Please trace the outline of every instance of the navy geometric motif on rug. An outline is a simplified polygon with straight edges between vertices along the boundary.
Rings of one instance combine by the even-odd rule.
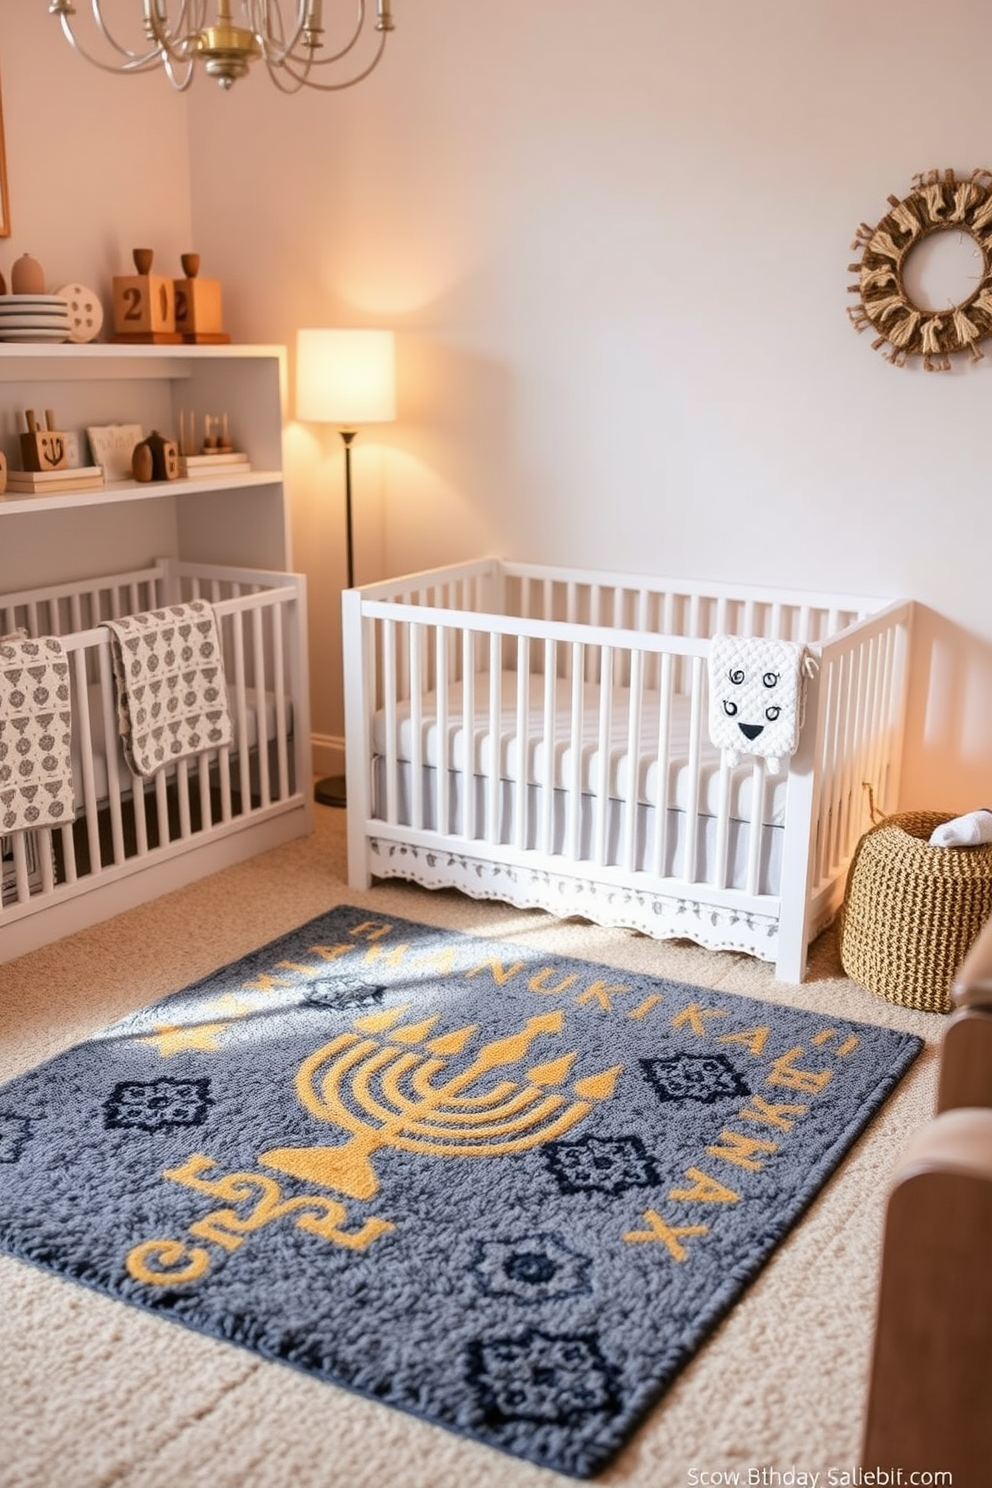
[[[0,1087],[0,1250],[77,1282],[551,1469],[585,1478],[604,1468],[806,1209],[920,1050],[915,1036],[343,907],[339,907]]]

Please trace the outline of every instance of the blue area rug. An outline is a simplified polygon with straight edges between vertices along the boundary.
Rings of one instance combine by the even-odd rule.
[[[340,907],[0,1088],[0,1247],[13,1256],[547,1467],[582,1478],[602,1470],[798,1219],[920,1050],[916,1037]]]

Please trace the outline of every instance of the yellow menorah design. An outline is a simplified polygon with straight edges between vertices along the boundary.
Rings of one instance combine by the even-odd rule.
[[[568,1094],[562,1092],[577,1056],[573,1050],[526,1070],[521,1080],[484,1080],[492,1072],[521,1062],[540,1035],[561,1033],[565,1015],[557,1010],[528,1019],[522,1030],[486,1043],[462,1072],[448,1076],[448,1063],[466,1049],[479,1027],[473,1024],[433,1038],[438,1016],[396,1028],[408,1010],[408,1005],[358,1018],[350,1030],[318,1049],[301,1065],[294,1084],[303,1106],[319,1120],[332,1122],[352,1134],[342,1145],[274,1148],[260,1155],[261,1164],[363,1200],[375,1196],[380,1185],[370,1157],[384,1147],[443,1157],[483,1157],[521,1152],[549,1141],[576,1126],[598,1102],[611,1098],[622,1065],[574,1081]]]

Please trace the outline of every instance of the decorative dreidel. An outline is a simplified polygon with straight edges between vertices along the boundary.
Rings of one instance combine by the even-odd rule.
[[[185,277],[174,281],[176,328],[186,342],[197,344],[228,344],[231,337],[222,330],[222,304],[221,285],[219,279],[199,278],[200,256],[195,253],[183,253],[180,258]]]
[[[113,276],[113,305],[114,341],[181,343],[182,337],[176,329],[174,280],[169,276],[152,274],[153,250],[136,248],[132,251],[137,274]]]
[[[45,429],[40,428],[34,410],[27,409],[25,415],[28,430],[20,436],[23,470],[31,472],[43,472],[66,468],[68,464],[68,451],[66,434],[55,429],[55,416],[53,410],[45,410]]]
[[[176,442],[165,438],[155,430],[148,437],[136,445],[132,455],[132,474],[137,481],[165,481],[177,479],[180,473],[179,450]]]

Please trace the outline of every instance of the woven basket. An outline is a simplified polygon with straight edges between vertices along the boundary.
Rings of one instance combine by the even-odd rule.
[[[987,919],[992,915],[992,845],[969,847],[931,847],[928,840],[935,827],[953,819],[950,814],[920,812],[889,816],[867,831],[858,843],[850,866],[840,922],[840,957],[845,973],[868,990],[903,1006],[933,1012],[949,1012],[951,980]]]

